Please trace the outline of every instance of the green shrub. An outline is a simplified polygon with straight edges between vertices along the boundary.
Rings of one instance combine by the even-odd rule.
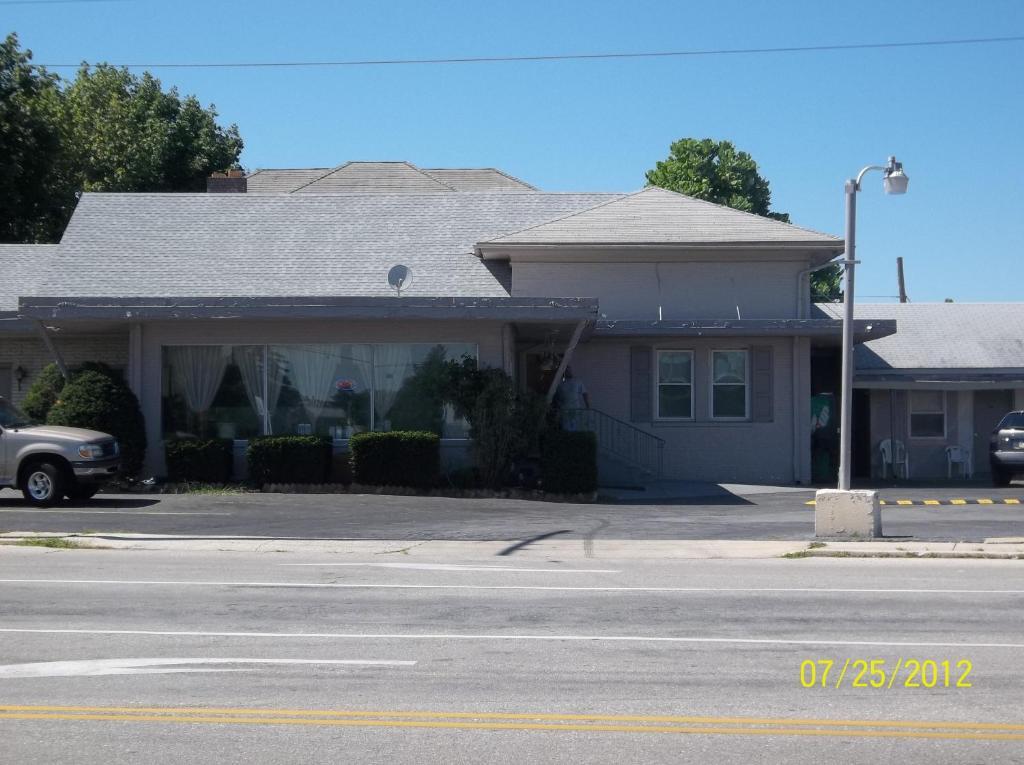
[[[44,367],[36,377],[26,394],[21,405],[22,410],[35,422],[46,422],[50,410],[58,399],[65,385],[65,380],[56,363],[51,363]],[[86,362],[70,371],[72,378],[82,372],[89,371],[94,371],[105,375],[116,381],[121,380],[120,375],[107,365],[100,362]]]
[[[117,438],[120,445],[122,458],[122,470],[125,475],[134,476],[140,472],[144,463],[146,448],[145,424],[137,399],[130,389],[122,382],[99,371],[85,371],[77,374],[64,386],[59,398],[50,409],[46,419],[47,424],[91,429],[107,433]]]
[[[36,422],[45,422],[49,411],[57,400],[65,384],[64,378],[56,364],[52,363],[42,369],[29,388],[21,404],[21,408],[29,418]]]
[[[270,483],[298,483],[319,484],[327,482],[330,475],[333,446],[331,440],[322,436],[307,436],[290,435],[286,436],[264,436],[251,439],[247,451],[249,480],[258,487]]]
[[[545,434],[541,440],[541,484],[544,491],[555,493],[588,493],[597,489],[597,443],[595,434],[587,431],[576,432],[552,430]]]
[[[429,488],[437,485],[440,474],[440,438],[434,433],[419,431],[392,431],[388,432],[365,432],[354,435],[350,441],[352,473],[354,483],[374,485],[409,486],[419,488]]]
[[[180,482],[226,483],[230,480],[233,466],[233,441],[225,439],[179,439],[165,442],[165,456],[168,480]]]

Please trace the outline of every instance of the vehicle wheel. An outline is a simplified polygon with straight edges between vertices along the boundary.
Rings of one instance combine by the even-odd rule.
[[[1001,488],[1010,486],[1012,475],[1006,471],[995,468],[992,469],[992,480],[993,486]]]
[[[82,501],[91,499],[99,492],[100,484],[76,484],[67,491],[67,496],[70,500],[77,501]]]
[[[64,497],[66,480],[63,472],[59,466],[49,462],[43,462],[32,466],[25,472],[21,487],[24,498],[31,504],[37,507],[49,507],[60,501]]]

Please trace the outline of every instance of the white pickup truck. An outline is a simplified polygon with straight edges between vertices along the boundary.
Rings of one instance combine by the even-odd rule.
[[[7,487],[20,489],[28,502],[38,507],[48,507],[61,501],[65,497],[74,500],[87,500],[95,495],[105,481],[116,475],[120,467],[120,449],[115,438],[102,432],[69,427],[37,425],[5,399],[0,398],[0,489]]]

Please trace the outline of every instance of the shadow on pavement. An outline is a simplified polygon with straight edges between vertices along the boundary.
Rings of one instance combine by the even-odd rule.
[[[148,498],[142,499],[108,498],[98,495],[97,497],[86,501],[74,501],[68,500],[45,509],[51,512],[67,509],[134,509],[151,507],[160,503],[159,499]],[[19,497],[12,496],[0,498],[0,509],[19,509],[29,513],[37,510]]]

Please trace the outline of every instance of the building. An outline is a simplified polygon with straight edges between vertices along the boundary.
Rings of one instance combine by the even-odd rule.
[[[584,425],[598,432],[605,481],[666,477],[749,482],[807,482],[811,479],[810,412],[813,355],[837,348],[842,332],[836,316],[811,311],[808,274],[841,254],[844,242],[833,236],[652,187],[633,193],[546,193],[494,169],[420,169],[406,163],[348,163],[337,168],[269,170],[215,177],[207,194],[84,194],[58,246],[0,246],[0,375],[16,403],[55,350],[72,366],[85,360],[104,361],[122,370],[142,405],[149,437],[148,473],[162,473],[164,439],[187,434],[233,438],[239,448],[258,433],[319,432],[333,437],[341,450],[353,431],[431,425],[440,429],[449,462],[466,450],[466,427],[450,412],[419,412],[413,379],[433,360],[468,355],[512,373],[523,385],[550,392],[564,359],[589,389],[592,407]],[[874,318],[856,323],[858,343],[894,333],[895,321]],[[412,271],[398,293],[387,277],[396,264]]]
[[[1011,409],[1024,409],[1024,303],[963,304],[949,303],[904,305],[860,304],[855,308],[858,320],[896,319],[899,332],[855,349],[855,389],[854,470],[862,477],[892,476],[891,468],[883,463],[881,444],[886,441],[902,443],[910,480],[927,480],[961,476],[966,472],[984,479],[990,472],[988,457],[989,438],[999,420]],[[946,461],[949,447],[960,447],[971,466],[967,471]],[[819,305],[822,315],[840,317],[841,306]]]

